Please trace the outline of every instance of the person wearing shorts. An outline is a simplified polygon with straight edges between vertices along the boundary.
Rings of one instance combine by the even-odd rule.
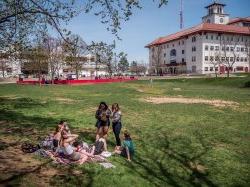
[[[108,106],[105,102],[101,102],[95,114],[95,118],[97,119],[96,126],[97,130],[96,131],[96,141],[101,137],[105,138],[107,141],[107,136],[110,124],[110,119],[111,112]]]

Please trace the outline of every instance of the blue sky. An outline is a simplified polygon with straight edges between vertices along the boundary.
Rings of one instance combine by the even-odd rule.
[[[153,3],[153,0],[141,0],[144,9],[134,11],[134,14],[129,21],[122,24],[122,30],[119,31],[119,35],[122,39],[122,41],[116,41],[117,52],[122,51],[128,54],[128,61],[136,60],[139,61],[144,61],[144,63],[148,63],[148,49],[143,47],[159,36],[164,36],[179,31],[179,18],[180,0],[169,0],[168,4],[160,8],[157,7],[157,3]],[[67,26],[73,33],[78,34],[89,44],[93,41],[103,41],[107,43],[110,43],[117,38],[106,30],[106,25],[102,24],[99,18],[90,13],[91,14],[83,14],[73,19]],[[184,22],[184,29],[199,24],[201,21],[201,17],[206,14],[206,10],[204,7],[214,1],[212,0],[183,0]],[[220,0],[219,2],[225,3],[227,5],[225,8],[225,12],[230,14],[230,17],[245,17],[250,16],[249,6],[250,8],[250,0]]]

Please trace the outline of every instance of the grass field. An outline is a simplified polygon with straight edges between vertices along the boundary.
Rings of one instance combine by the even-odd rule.
[[[49,185],[54,186],[145,186],[250,186],[250,88],[244,88],[245,82],[250,81],[250,76],[245,78],[193,79],[159,80],[150,85],[148,81],[139,81],[124,83],[78,86],[24,86],[9,84],[0,86],[0,156],[8,151],[8,155],[19,153],[20,158],[7,163],[7,158],[0,157],[0,185],[43,186]],[[109,104],[116,102],[120,104],[123,115],[123,128],[130,131],[136,147],[136,156],[131,163],[115,155],[109,159],[117,167],[113,169],[105,169],[98,164],[87,164],[79,166],[61,166],[51,163],[47,160],[28,155],[22,155],[19,149],[21,143],[28,140],[36,143],[41,138],[53,131],[56,124],[60,119],[65,119],[69,122],[73,132],[80,134],[82,139],[90,143],[94,141],[95,135],[95,122],[94,113],[100,101],[105,101]],[[150,103],[143,100],[150,97],[159,97],[196,98],[200,99],[233,101],[239,104],[235,106],[216,106],[200,103],[194,104],[172,103],[158,104]],[[116,142],[110,129],[108,145],[111,152]],[[4,164],[8,164],[8,170],[3,171]]]

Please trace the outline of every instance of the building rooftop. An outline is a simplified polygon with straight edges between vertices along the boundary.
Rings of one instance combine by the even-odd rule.
[[[170,42],[171,41],[177,40],[189,35],[194,34],[200,32],[213,32],[222,33],[235,34],[250,35],[250,31],[248,27],[243,27],[232,25],[215,24],[209,23],[202,23],[198,25],[181,31],[173,34],[168,35],[164,37],[161,37],[157,39],[145,46],[145,47],[149,48],[149,47],[158,45]]]
[[[234,23],[243,22],[250,22],[250,17],[241,18],[237,17],[232,19],[228,22],[229,25]]]
[[[217,5],[222,6],[226,6],[226,5],[222,3],[215,2],[205,7],[206,8],[207,8]]]

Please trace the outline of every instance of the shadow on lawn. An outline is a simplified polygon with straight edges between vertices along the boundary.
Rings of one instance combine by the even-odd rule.
[[[214,182],[209,179],[209,174],[205,167],[200,163],[201,157],[207,153],[210,149],[204,142],[202,137],[197,133],[197,138],[202,146],[202,150],[193,150],[194,152],[197,151],[198,153],[191,156],[188,154],[180,150],[176,150],[175,146],[170,146],[172,144],[166,136],[158,141],[157,147],[160,148],[161,153],[150,151],[150,149],[143,149],[143,154],[137,153],[132,163],[127,166],[142,177],[146,179],[156,186],[162,186],[162,184],[167,184],[178,187],[181,186],[209,186],[213,187],[217,186]],[[187,145],[187,149],[193,149]],[[146,141],[141,144],[146,145]],[[156,147],[153,149],[157,149]]]
[[[28,108],[31,110],[37,107],[46,107],[46,104],[40,103],[31,99],[27,98],[20,98],[14,99],[10,98],[0,97],[0,153],[9,152],[11,151],[16,154],[20,152],[20,160],[25,159],[26,155],[21,153],[20,147],[21,143],[28,140],[35,144],[36,144],[50,133],[53,132],[56,125],[60,119],[57,119],[50,117],[32,116],[26,115],[23,113],[15,110],[15,109]],[[78,186],[83,183],[87,186],[91,186],[93,181],[94,173],[84,168],[79,168],[76,166],[58,166],[48,165],[51,161],[49,162],[37,164],[33,169],[21,169],[14,166],[14,161],[9,163],[13,165],[11,173],[8,178],[1,178],[4,176],[0,173],[0,184],[9,185],[13,183],[17,182],[24,177],[28,177],[28,179],[30,175],[41,175],[41,170],[48,166],[48,174],[50,169],[57,168],[56,170],[65,172],[58,177],[56,181],[54,179],[56,175],[50,176],[49,181],[50,183],[57,182],[62,182],[63,185],[65,182],[69,182]],[[95,132],[92,133],[93,129],[72,129],[73,132],[78,134],[85,139],[92,142],[95,138]],[[79,174],[74,174],[75,167],[81,170],[80,177]],[[0,156],[0,162],[4,163],[6,158]],[[11,161],[12,157],[10,154],[8,160]],[[71,119],[66,119],[69,121],[74,121]],[[43,180],[42,176],[39,180]],[[5,170],[4,172],[9,172]],[[0,171],[1,173],[1,166]]]

